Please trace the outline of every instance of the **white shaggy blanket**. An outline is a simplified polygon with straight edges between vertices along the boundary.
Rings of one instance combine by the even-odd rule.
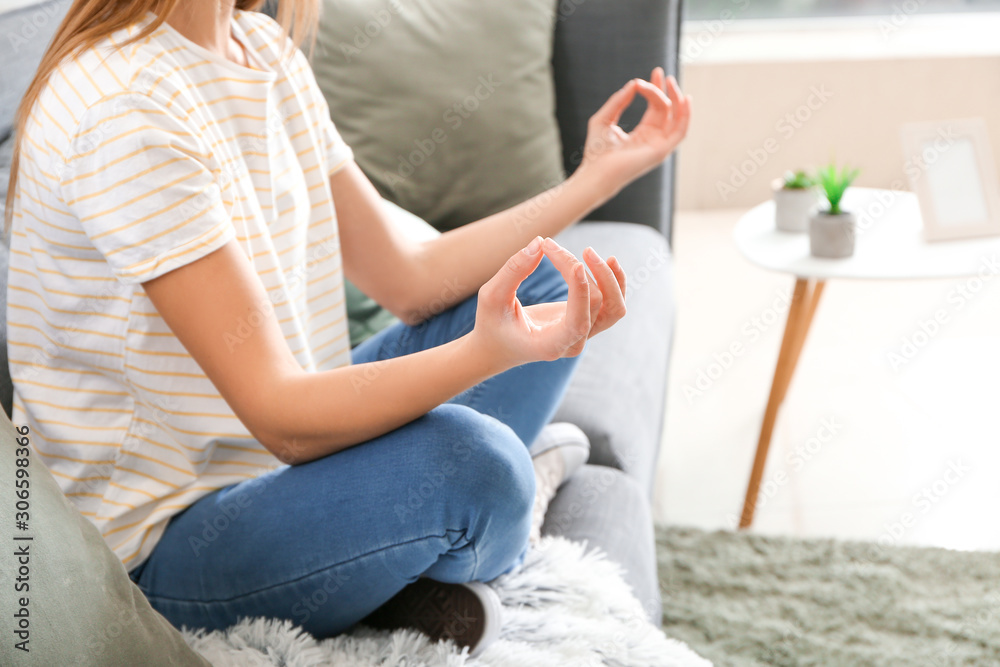
[[[712,665],[678,641],[669,639],[653,625],[621,576],[621,569],[596,550],[587,552],[583,544],[548,536],[530,553],[521,569],[490,582],[505,606],[501,637],[476,659],[447,642],[431,643],[424,635],[406,630],[380,632],[358,626],[350,633],[319,642],[289,622],[261,618],[244,620],[227,630],[209,633],[184,631],[186,641],[216,667],[314,667],[332,665],[340,667],[479,667],[590,666],[637,667],[704,667]]]

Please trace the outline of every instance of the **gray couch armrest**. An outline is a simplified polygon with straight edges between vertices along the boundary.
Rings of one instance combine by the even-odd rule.
[[[589,548],[598,548],[624,569],[624,578],[654,624],[660,627],[662,620],[662,606],[658,580],[653,524],[648,503],[638,482],[620,471],[602,466],[586,465],[574,474],[559,490],[549,507],[542,530],[543,535],[561,536],[574,541],[585,542]]]
[[[574,423],[586,432],[591,441],[591,463],[619,468],[638,481],[648,498],[652,498],[655,471],[664,419],[668,367],[674,320],[672,261],[666,239],[648,227],[626,223],[594,223],[577,225],[562,233],[557,240],[579,257],[589,244],[604,257],[615,255],[627,274],[627,315],[620,323],[591,339],[554,420]]]
[[[677,75],[678,38],[682,0],[633,0],[626,2],[611,0],[559,0],[553,54],[553,69],[556,88],[556,112],[561,134],[565,170],[571,174],[581,161],[588,119],[611,95],[629,80],[637,77],[648,78],[653,68],[661,64],[669,74]],[[590,215],[590,220],[625,220],[653,227],[669,238],[672,219],[675,157],[667,163],[627,187],[616,197]],[[623,115],[621,124],[627,131],[637,123],[646,105],[640,101]]]

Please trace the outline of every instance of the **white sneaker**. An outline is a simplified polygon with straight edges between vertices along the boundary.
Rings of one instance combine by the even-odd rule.
[[[499,637],[502,623],[502,606],[498,595],[493,589],[481,582],[454,584],[440,582],[426,578],[421,578],[403,589],[395,596],[362,621],[365,625],[379,629],[412,628],[424,633],[433,640],[450,639],[460,647],[469,647],[471,657],[477,657],[494,641]]]
[[[534,459],[545,453],[559,447],[563,464],[563,470],[557,485],[560,485],[588,461],[590,452],[590,442],[586,434],[577,425],[567,422],[554,422],[545,426],[535,440],[528,448],[530,455]]]
[[[542,529],[549,505],[560,486],[585,464],[589,457],[590,449],[589,440],[584,432],[574,424],[560,422],[546,425],[533,443],[528,448],[534,468],[536,483],[536,489],[528,541],[533,545],[539,545],[542,535]]]

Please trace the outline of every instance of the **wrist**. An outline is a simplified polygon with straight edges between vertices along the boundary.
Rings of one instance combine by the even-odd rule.
[[[625,184],[619,184],[613,176],[604,172],[600,165],[590,161],[584,160],[567,180],[582,191],[588,194],[594,202],[591,210],[598,208],[618,194]]]
[[[518,365],[515,361],[507,358],[500,346],[495,345],[476,327],[469,333],[461,337],[455,341],[459,347],[462,363],[473,372],[479,381],[494,376]]]

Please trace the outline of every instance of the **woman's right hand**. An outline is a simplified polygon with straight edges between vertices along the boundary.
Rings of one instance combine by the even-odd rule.
[[[590,247],[584,253],[584,259],[594,276],[589,275],[583,262],[550,238],[536,237],[529,245],[509,259],[496,275],[479,289],[476,322],[472,336],[493,360],[510,367],[530,362],[570,357],[580,354],[589,338],[611,326],[625,315],[626,278],[621,266],[614,257],[604,260]],[[549,258],[568,284],[568,301],[522,306],[516,295],[517,288],[537,267],[544,255]]]

